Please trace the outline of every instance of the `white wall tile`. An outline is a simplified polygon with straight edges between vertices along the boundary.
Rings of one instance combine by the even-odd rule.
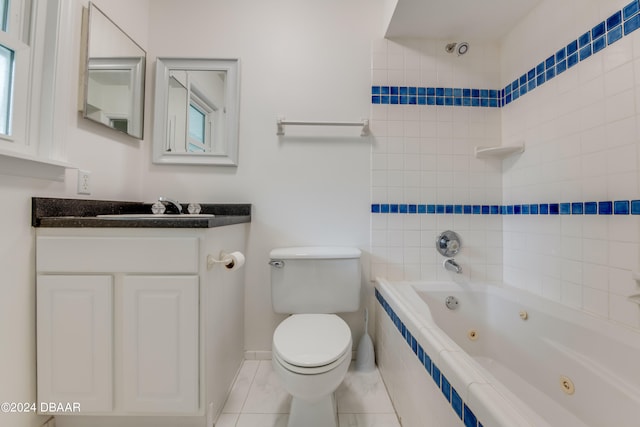
[[[608,282],[608,268],[607,266],[589,263],[583,263],[583,283],[585,287],[587,287],[604,292],[605,292],[609,289]]]
[[[632,62],[627,62],[616,68],[613,68],[605,74],[604,78],[605,96],[611,96],[634,88],[635,82],[634,68]]]
[[[611,319],[634,328],[640,328],[640,310],[638,310],[638,304],[629,300],[625,297],[609,293],[609,315]]]
[[[608,274],[609,292],[622,296],[629,296],[640,293],[640,288],[632,276],[632,270],[621,269],[610,267],[608,270]]]
[[[628,200],[638,197],[639,139],[636,110],[640,93],[637,88],[639,74],[635,64],[640,54],[636,35],[622,39],[572,68],[503,109],[502,137],[508,139],[515,135],[526,135],[527,150],[504,173],[503,181],[505,198],[515,198],[537,202]],[[587,215],[574,222],[572,217],[562,218],[562,227],[556,230],[551,217],[541,218],[538,225],[513,222],[514,229],[527,235],[561,236],[561,252],[553,250],[543,259],[529,262],[541,248],[535,237],[514,256],[505,257],[505,279],[518,279],[514,273],[519,269],[528,273],[530,283],[542,283],[542,295],[569,305],[580,306],[593,313],[614,319],[611,307],[623,307],[618,320],[630,325],[638,321],[630,317],[627,303],[619,299],[611,301],[612,292],[628,292],[634,285],[629,278],[630,270],[638,265],[639,221],[633,216],[613,215],[609,216]],[[624,2],[593,2],[592,6],[573,11],[569,4],[545,1],[513,31],[502,51],[503,75],[514,76],[525,54],[537,49],[553,52],[565,41],[577,36],[625,5]],[[544,11],[553,10],[553,16],[571,16],[572,25],[561,28],[549,27]],[[546,38],[532,38],[526,30],[544,22],[549,31]],[[557,265],[561,265],[561,282],[558,282]],[[509,241],[504,235],[510,249],[517,242]]]
[[[411,184],[404,193],[404,203],[485,204],[537,203],[624,200],[640,199],[640,162],[638,114],[640,110],[640,35],[631,35],[622,39],[501,109],[434,107],[427,106],[415,107],[420,117],[403,117],[403,132],[394,132],[403,139],[419,128],[421,157],[418,163],[406,155],[402,166],[405,171],[420,171],[419,183],[405,173],[403,185]],[[635,216],[611,215],[513,217],[489,216],[476,223],[474,216],[437,215],[422,220],[421,247],[423,255],[435,232],[450,228],[460,231],[469,251],[461,253],[458,259],[466,261],[474,275],[504,279],[511,285],[522,287],[551,299],[604,316],[611,316],[609,293],[628,291],[629,281],[610,277],[609,270],[629,272],[640,264],[640,223]],[[577,9],[570,4],[545,0],[513,30],[500,48],[489,45],[473,48],[474,53],[457,62],[443,54],[435,41],[394,42],[397,50],[411,51],[410,69],[420,62],[422,86],[453,86],[459,82],[489,82],[498,75],[510,82],[563,45],[627,4],[623,1],[596,1]],[[474,159],[472,152],[475,145],[526,143],[526,152],[506,161]],[[448,278],[433,256],[420,265],[421,278]],[[418,243],[405,233],[402,244],[412,249]],[[416,270],[412,267],[396,269],[414,277]],[[545,32],[531,38],[532,30],[545,25]],[[505,86],[506,81],[497,81],[493,87]],[[402,106],[401,111],[409,111],[413,106]],[[498,62],[502,72],[495,72]]]
[[[608,300],[609,296],[607,292],[600,290],[587,287],[582,288],[583,296],[583,309],[589,312],[593,313],[602,317],[608,318],[609,303]]]

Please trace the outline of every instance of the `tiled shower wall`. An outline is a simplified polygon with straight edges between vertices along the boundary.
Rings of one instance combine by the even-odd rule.
[[[503,163],[503,202],[507,204],[532,203],[598,203],[598,214],[569,214],[553,216],[503,216],[504,252],[504,281],[546,297],[640,329],[640,307],[627,297],[640,293],[640,288],[631,275],[639,269],[639,236],[640,217],[634,209],[626,210],[627,202],[639,199],[639,150],[638,103],[640,99],[640,31],[636,31],[640,19],[638,2],[602,0],[591,2],[576,15],[570,2],[546,2],[509,36],[503,50],[503,76],[513,79],[549,60],[553,77],[502,109],[502,137],[505,144],[524,140],[526,152]],[[579,61],[558,74],[558,66],[577,43]],[[549,33],[542,42],[531,37],[531,29],[543,26]],[[555,22],[562,17],[566,25],[543,24],[550,15]],[[528,58],[522,55],[523,51],[538,51],[539,56]],[[612,213],[608,208],[613,201]]]
[[[548,0],[542,3],[505,38],[501,47],[472,43],[469,53],[461,58],[444,52],[445,41],[381,41],[374,44],[372,67],[372,127],[375,138],[372,167],[372,218],[373,274],[396,280],[438,279],[451,277],[440,265],[443,258],[435,252],[434,243],[437,233],[451,228],[462,235],[464,249],[456,259],[463,267],[464,275],[474,280],[500,281],[639,329],[640,307],[628,297],[640,294],[633,272],[640,270],[640,210],[632,209],[640,197],[640,125],[640,30],[640,3],[625,1],[560,2]],[[434,88],[477,88],[500,89],[499,107],[465,106],[469,103],[419,101],[400,97],[382,99],[386,86],[399,87]],[[473,158],[474,146],[507,145],[525,143],[525,153],[503,160]],[[476,207],[499,205],[499,214],[476,214]],[[430,214],[429,205],[440,205],[445,213]]]
[[[372,277],[383,276],[393,280],[425,280],[450,277],[441,264],[444,259],[435,249],[435,240],[440,231],[450,229],[460,233],[465,249],[455,258],[463,267],[463,275],[474,280],[500,281],[502,277],[502,218],[498,215],[435,215],[418,213],[418,206],[435,205],[500,205],[502,200],[501,161],[493,159],[476,159],[473,154],[475,146],[493,146],[501,144],[501,113],[499,108],[461,105],[439,105],[427,105],[427,98],[416,97],[414,104],[404,98],[395,104],[372,103],[371,126],[375,141],[372,156],[372,199],[374,204],[383,204],[381,213],[372,213]],[[459,57],[444,50],[448,41],[403,40],[399,41],[381,40],[374,43],[372,55],[372,82],[374,86],[412,87],[424,89],[425,94],[437,88],[452,90],[449,98],[453,101],[453,87],[464,95],[464,88],[496,88],[500,87],[499,70],[499,49],[492,45],[472,44],[468,54]],[[385,213],[387,204],[406,206],[409,213]]]

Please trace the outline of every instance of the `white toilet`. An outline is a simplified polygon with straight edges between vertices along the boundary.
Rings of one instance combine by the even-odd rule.
[[[274,310],[278,313],[292,314],[279,324],[274,333],[272,347],[272,359],[273,365],[285,388],[293,397],[291,405],[288,427],[337,427],[337,411],[334,392],[343,380],[350,364],[352,351],[352,341],[350,328],[336,313],[357,311],[360,304],[361,270],[360,263],[361,250],[355,248],[333,247],[296,247],[275,249],[270,252],[272,300]]]

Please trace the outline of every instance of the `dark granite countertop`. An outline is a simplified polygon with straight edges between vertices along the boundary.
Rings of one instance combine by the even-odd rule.
[[[176,215],[176,218],[160,218],[126,219],[96,217],[101,215],[151,214],[151,203],[76,199],[47,198],[32,197],[32,227],[103,228],[209,228],[251,222],[251,204],[217,204],[201,203],[201,214],[213,214],[215,217],[200,217],[192,218],[187,215]],[[187,211],[187,205],[183,203],[183,211]]]

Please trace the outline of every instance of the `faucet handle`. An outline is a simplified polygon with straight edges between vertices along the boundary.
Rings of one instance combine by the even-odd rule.
[[[446,248],[448,252],[456,253],[459,251],[460,245],[458,241],[456,240],[448,240],[446,244]]]
[[[151,207],[152,213],[155,214],[163,214],[166,210],[166,209],[163,203],[159,201],[156,201]]]
[[[198,214],[201,212],[201,208],[200,204],[196,203],[189,203],[188,208],[188,213],[191,214]]]

